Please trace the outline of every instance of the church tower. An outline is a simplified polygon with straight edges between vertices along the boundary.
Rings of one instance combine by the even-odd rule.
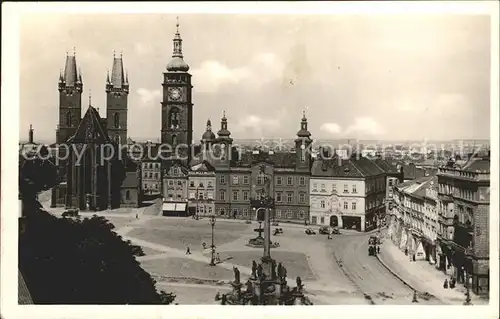
[[[311,134],[308,130],[308,124],[307,119],[303,111],[303,116],[301,122],[301,127],[297,134],[297,138],[295,141],[296,163],[296,169],[303,171],[309,171],[312,163],[311,158],[311,151],[310,146],[312,142]]]
[[[66,142],[70,137],[74,135],[81,120],[81,98],[83,89],[83,85],[81,73],[77,68],[75,51],[72,56],[67,55],[65,65],[64,72],[60,72],[58,84],[59,96],[59,122],[56,134],[56,143],[61,144]]]
[[[187,164],[191,159],[191,153],[190,148],[193,141],[193,112],[192,95],[191,74],[188,73],[189,67],[187,63],[183,60],[182,45],[182,40],[179,31],[179,21],[176,25],[177,29],[173,39],[173,53],[171,61],[166,66],[167,71],[163,73],[163,100],[161,104],[162,111],[161,116],[161,143],[170,145],[174,151],[173,157],[180,156],[187,160]]]
[[[123,144],[127,143],[127,126],[128,104],[129,85],[128,78],[128,74],[124,72],[122,54],[118,58],[113,53],[113,62],[111,76],[111,78],[108,70],[106,82],[106,88],[107,124],[108,134],[111,139],[118,144]]]

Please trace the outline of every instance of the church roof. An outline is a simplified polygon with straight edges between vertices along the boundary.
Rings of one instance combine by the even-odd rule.
[[[67,55],[66,58],[65,67],[63,75],[61,76],[61,80],[64,81],[65,85],[71,87],[75,86],[75,84],[81,84],[81,75],[77,70],[76,57],[75,55],[71,56]]]
[[[67,141],[73,143],[88,143],[93,140],[96,144],[112,143],[105,129],[102,125],[102,120],[97,110],[93,107],[89,106],[78,127],[75,134]]]
[[[113,62],[111,77],[111,84],[112,84],[114,88],[123,88],[121,87],[127,84],[125,73],[124,74],[123,61],[122,56],[118,57],[114,57]]]
[[[126,172],[125,178],[123,182],[122,183],[121,187],[128,188],[134,188],[138,186],[138,183],[137,172]]]

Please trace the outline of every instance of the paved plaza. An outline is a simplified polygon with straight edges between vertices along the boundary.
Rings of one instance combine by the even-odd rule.
[[[382,244],[381,254],[377,257],[368,256],[368,238],[370,234],[346,230],[329,241],[326,235],[305,235],[303,225],[280,223],[285,233],[271,237],[273,242],[279,242],[279,247],[271,250],[271,256],[287,268],[289,281],[294,282],[296,277],[300,276],[311,299],[316,305],[355,304],[386,304],[403,305],[412,303],[414,289],[418,291],[419,304],[460,304],[464,301],[463,293],[457,289],[443,292],[438,270],[424,271],[422,264],[409,262],[399,250],[387,239]],[[258,261],[264,251],[246,245],[249,239],[256,237],[257,221],[248,224],[241,220],[217,219],[215,227],[215,243],[221,262],[215,266],[210,266],[211,229],[208,218],[195,219],[182,217],[164,217],[159,215],[160,203],[153,201],[144,207],[98,212],[116,226],[115,231],[125,239],[143,248],[145,256],[137,257],[143,268],[150,273],[157,282],[158,288],[173,292],[177,295],[176,304],[216,304],[214,297],[217,291],[224,292],[230,289],[229,283],[233,278],[233,265],[241,271],[243,282],[251,273],[252,260]],[[47,201],[42,204],[50,213],[61,214],[61,209],[49,209]],[[188,246],[192,254],[185,254]],[[95,214],[82,212],[82,216]],[[486,303],[476,299],[476,304]],[[203,241],[207,248],[203,249]]]

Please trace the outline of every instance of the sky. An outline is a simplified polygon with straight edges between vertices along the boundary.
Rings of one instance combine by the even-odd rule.
[[[417,140],[422,139],[488,139],[490,134],[490,21],[487,15],[291,15],[183,14],[179,16],[184,56],[193,76],[194,136],[198,141],[205,130],[206,121],[210,118],[215,129],[220,128],[220,119],[224,110],[233,139],[270,137],[294,138],[300,127],[302,112],[306,112],[313,139]],[[21,19],[20,58],[20,139],[27,139],[29,125],[33,124],[36,140],[54,142],[58,116],[59,93],[57,89],[59,73],[64,66],[66,53],[76,48],[76,60],[83,73],[84,90],[82,104],[85,112],[90,89],[93,106],[99,108],[101,116],[105,116],[105,87],[106,71],[112,67],[113,51],[123,52],[124,67],[128,70],[130,86],[128,120],[129,137],[143,139],[158,139],[160,135],[162,75],[172,55],[172,39],[175,32],[176,16],[171,14],[72,14],[39,13],[23,15]]]

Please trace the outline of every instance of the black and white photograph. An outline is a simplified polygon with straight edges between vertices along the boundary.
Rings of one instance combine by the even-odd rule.
[[[279,2],[121,3],[3,3],[6,11],[12,13],[2,30],[2,100],[2,309],[2,318],[75,318],[91,308],[105,319],[107,306],[121,306],[111,314],[130,318],[171,317],[187,308],[198,319],[212,312],[196,306],[240,305],[246,308],[223,308],[227,317],[249,317],[262,306],[277,306],[270,315],[297,317],[381,317],[498,318],[498,133],[498,2],[385,2]],[[63,305],[67,309],[52,313],[51,307]]]

